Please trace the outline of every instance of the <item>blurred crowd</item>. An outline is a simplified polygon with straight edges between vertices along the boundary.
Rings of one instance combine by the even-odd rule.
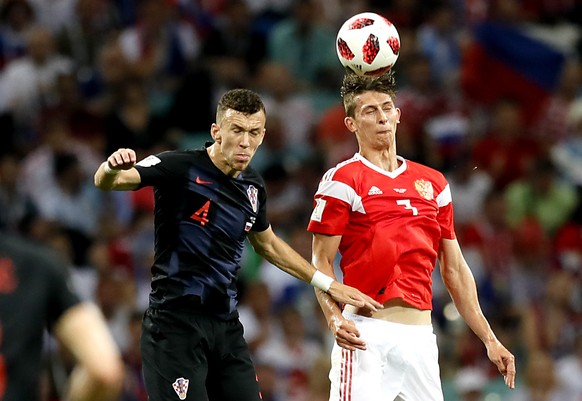
[[[93,175],[99,164],[119,147],[135,148],[139,158],[168,149],[199,147],[210,139],[209,130],[218,97],[228,88],[249,87],[263,95],[268,117],[266,139],[251,164],[264,175],[270,200],[269,218],[275,230],[306,258],[311,259],[311,236],[306,230],[315,190],[323,172],[357,151],[355,139],[344,127],[339,91],[343,71],[335,52],[335,36],[343,21],[357,12],[376,11],[395,23],[403,45],[396,65],[397,105],[403,110],[397,136],[400,155],[441,170],[450,181],[455,209],[457,234],[476,279],[484,312],[517,360],[517,390],[508,391],[488,360],[483,345],[462,322],[435,271],[434,322],[440,345],[442,375],[446,401],[506,400],[581,401],[582,392],[582,1],[572,0],[0,0],[0,230],[19,234],[57,249],[70,264],[74,285],[82,297],[99,305],[124,356],[128,371],[122,401],[145,401],[139,346],[141,316],[148,303],[149,271],[153,255],[153,192],[148,188],[133,192],[101,192],[93,186]],[[328,398],[329,351],[333,341],[310,288],[257,257],[249,247],[240,275],[240,314],[255,361],[265,401],[322,401]],[[527,107],[519,97],[499,95],[484,101],[467,88],[467,77],[495,87],[496,78],[474,68],[469,59],[476,27],[489,20],[510,27],[527,27],[551,39],[566,57],[558,79],[545,98],[531,93]],[[47,351],[48,399],[57,401],[67,362],[51,347]]]

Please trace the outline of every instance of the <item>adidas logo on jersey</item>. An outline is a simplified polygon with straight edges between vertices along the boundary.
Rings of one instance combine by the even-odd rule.
[[[368,195],[376,195],[383,194],[383,191],[376,187],[377,186],[372,186],[368,192]]]

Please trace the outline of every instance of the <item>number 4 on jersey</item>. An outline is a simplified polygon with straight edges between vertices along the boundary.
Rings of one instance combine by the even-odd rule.
[[[203,226],[209,221],[208,216],[209,209],[210,205],[210,200],[208,200],[204,205],[190,216],[193,220],[197,221]]]

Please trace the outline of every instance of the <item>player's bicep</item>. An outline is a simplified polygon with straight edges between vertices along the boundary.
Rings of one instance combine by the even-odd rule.
[[[466,270],[470,270],[464,258],[459,244],[456,239],[441,239],[439,250],[439,259],[441,274],[445,283],[461,279],[466,272]]]
[[[336,256],[342,236],[338,235],[328,235],[315,233],[313,236],[312,253],[312,264],[320,270],[328,275],[333,276],[333,262]]]
[[[268,249],[273,248],[273,244],[276,239],[276,236],[273,231],[270,225],[266,230],[260,231],[252,231],[248,233],[248,239],[251,244],[256,252],[262,255],[267,252]]]

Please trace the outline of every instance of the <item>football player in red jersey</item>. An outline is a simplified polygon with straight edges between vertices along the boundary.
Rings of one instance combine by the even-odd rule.
[[[349,306],[343,309],[326,294],[316,289],[317,298],[337,342],[332,350],[331,387],[331,401],[344,400],[360,401],[377,399],[392,400],[443,401],[439,370],[437,342],[432,327],[432,274],[438,258],[444,282],[458,310],[468,325],[485,344],[488,356],[504,377],[507,386],[513,389],[515,381],[515,358],[498,340],[481,310],[472,273],[463,256],[454,232],[452,199],[448,183],[440,172],[398,156],[396,148],[396,130],[402,112],[395,105],[394,78],[391,72],[378,77],[363,77],[348,73],[344,78],[341,92],[346,113],[345,125],[355,134],[360,151],[349,159],[332,168],[323,176],[315,196],[315,204],[308,228],[313,234],[313,264],[324,273],[334,277],[333,264],[338,250],[342,256],[340,264],[345,284],[355,287],[384,305],[383,309],[372,312]]]

